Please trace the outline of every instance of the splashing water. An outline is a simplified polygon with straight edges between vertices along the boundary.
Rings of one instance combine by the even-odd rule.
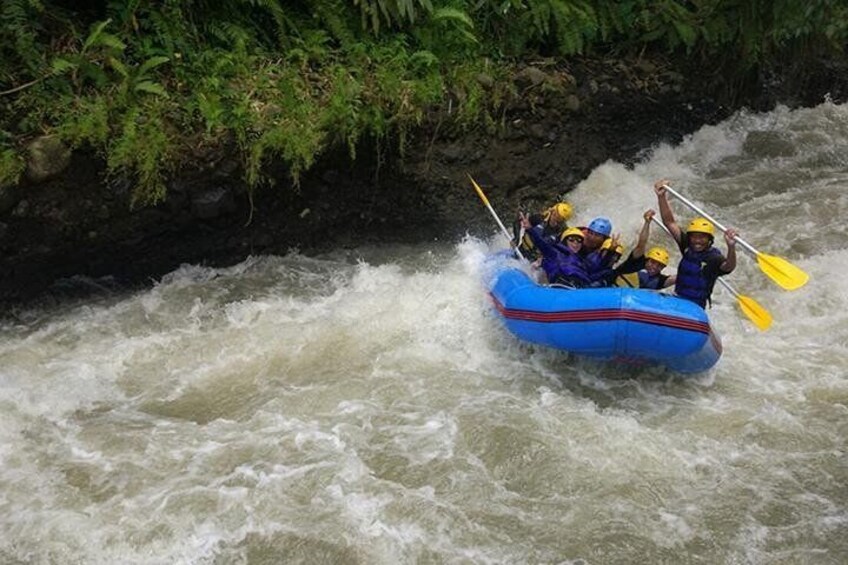
[[[785,257],[811,274],[810,284],[792,294],[775,287],[746,256],[728,280],[773,313],[775,326],[760,334],[741,316],[731,295],[718,289],[710,315],[722,334],[726,353],[713,372],[686,382],[660,370],[628,370],[522,345],[499,326],[478,277],[482,258],[503,242],[468,239],[455,245],[365,248],[318,257],[256,257],[225,270],[185,266],[142,293],[106,297],[62,309],[26,312],[0,332],[0,562],[201,563],[307,562],[382,563],[655,562],[842,563],[848,551],[848,470],[845,440],[848,435],[848,306],[846,206],[848,194],[848,106],[827,103],[812,109],[738,115],[723,124],[704,128],[678,146],[659,146],[647,161],[631,169],[611,162],[598,167],[570,196],[578,222],[606,214],[631,246],[645,209],[657,205],[650,185],[662,177],[763,251]],[[693,216],[679,202],[672,202],[679,220]],[[663,233],[653,230],[652,243],[666,245]]]

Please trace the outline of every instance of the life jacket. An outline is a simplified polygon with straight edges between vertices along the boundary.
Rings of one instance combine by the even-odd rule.
[[[559,273],[557,278],[562,278],[580,283],[584,286],[593,282],[587,272],[584,260],[577,254],[572,251],[565,246],[556,243],[556,247],[562,251],[558,265]]]
[[[637,273],[638,277],[638,288],[657,290],[661,289],[666,277],[659,273],[653,276],[649,275],[647,271],[641,270]]]
[[[696,252],[687,247],[683,252],[683,256],[678,267],[675,289],[675,294],[680,297],[695,302],[704,308],[710,299],[717,275],[718,268],[705,272],[705,268],[712,262],[720,261],[722,254],[718,249],[711,247],[701,252]]]
[[[608,251],[604,253],[600,250],[596,250],[587,254],[584,258],[587,272],[590,280],[593,286],[611,286],[617,274],[613,268],[617,255]]]
[[[645,260],[644,255],[637,259],[633,257],[632,250],[627,258],[620,264],[613,269],[615,275],[614,284],[619,287],[632,288],[639,288],[639,280],[637,272],[644,268]]]
[[[591,283],[583,258],[565,245],[560,243],[552,243],[544,236],[541,228],[537,226],[527,231],[536,246],[541,252],[543,256],[541,266],[551,283],[564,282],[573,283],[578,286],[587,286]]]
[[[534,228],[541,226],[542,230],[542,236],[552,243],[558,242],[561,234],[568,226],[564,223],[558,227],[552,226],[548,221],[548,216],[543,217],[535,214],[529,217]],[[529,260],[536,260],[541,254],[526,231],[519,242],[520,223],[516,222],[513,227],[515,238],[514,240],[518,242],[518,250]]]
[[[615,280],[615,285],[619,287],[630,288],[640,288],[640,282],[638,273],[633,273],[619,274]]]
[[[549,249],[547,246],[542,249],[543,257],[541,265],[547,276],[549,281],[553,283],[566,281],[574,283],[579,286],[587,286],[592,282],[587,272],[585,263],[582,257],[572,251],[567,246],[560,244],[552,244]],[[552,253],[547,249],[556,250]]]

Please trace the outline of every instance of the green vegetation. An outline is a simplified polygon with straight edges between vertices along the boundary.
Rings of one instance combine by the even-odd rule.
[[[653,48],[713,62],[740,76],[779,56],[823,53],[841,49],[848,41],[848,5],[838,0],[506,0],[97,0],[78,2],[51,0],[4,0],[0,8],[0,183],[14,183],[22,171],[22,148],[27,140],[43,133],[54,133],[73,147],[87,147],[102,154],[110,172],[134,175],[137,180],[134,203],[154,203],[166,197],[165,180],[200,148],[225,144],[236,149],[251,187],[268,181],[262,166],[274,157],[286,163],[294,183],[328,147],[342,144],[354,158],[359,141],[367,137],[403,149],[408,135],[431,112],[443,116],[446,129],[497,123],[498,108],[510,95],[509,69],[514,62],[534,56],[567,56],[577,54],[627,54]],[[487,88],[480,84],[481,73],[493,79]]]

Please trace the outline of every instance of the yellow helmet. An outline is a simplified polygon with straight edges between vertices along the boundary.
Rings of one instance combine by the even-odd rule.
[[[575,236],[580,237],[582,242],[584,238],[584,234],[579,228],[573,227],[565,230],[560,237],[561,241],[565,241],[568,237]]]
[[[610,249],[612,244],[612,238],[608,238],[604,240],[601,246],[600,250]],[[615,249],[615,253],[622,255],[624,254],[624,248],[621,244],[617,244]]]
[[[705,218],[700,217],[692,220],[689,224],[687,229],[687,233],[703,233],[708,235],[712,238],[714,238],[715,230],[713,224]]]
[[[664,248],[660,247],[653,247],[645,255],[647,259],[652,259],[656,261],[664,266],[668,265],[669,259],[669,255],[668,251]]]
[[[552,206],[552,209],[555,210],[562,220],[568,220],[572,215],[573,211],[571,205],[565,202],[558,202]]]

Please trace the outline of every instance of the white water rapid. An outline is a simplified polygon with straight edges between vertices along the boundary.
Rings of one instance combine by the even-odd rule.
[[[607,214],[631,247],[644,210],[656,206],[652,181],[667,176],[674,186],[763,251],[786,258],[811,274],[810,283],[793,293],[779,289],[740,250],[739,267],[727,280],[771,312],[776,322],[768,332],[759,332],[741,315],[731,294],[717,287],[710,315],[724,342],[724,355],[712,372],[686,381],[656,368],[637,372],[520,344],[498,324],[477,273],[484,254],[503,245],[502,237],[418,246],[365,248],[318,257],[256,257],[224,270],[185,265],[145,291],[108,295],[59,308],[25,310],[0,327],[0,563],[190,564],[233,563],[566,563],[570,564],[665,563],[842,564],[848,555],[848,105],[823,104],[816,108],[738,115],[716,127],[706,127],[675,147],[659,146],[636,168],[604,163],[569,195],[578,223]],[[681,221],[693,217],[679,202],[672,202]],[[655,228],[652,242],[666,243]]]

